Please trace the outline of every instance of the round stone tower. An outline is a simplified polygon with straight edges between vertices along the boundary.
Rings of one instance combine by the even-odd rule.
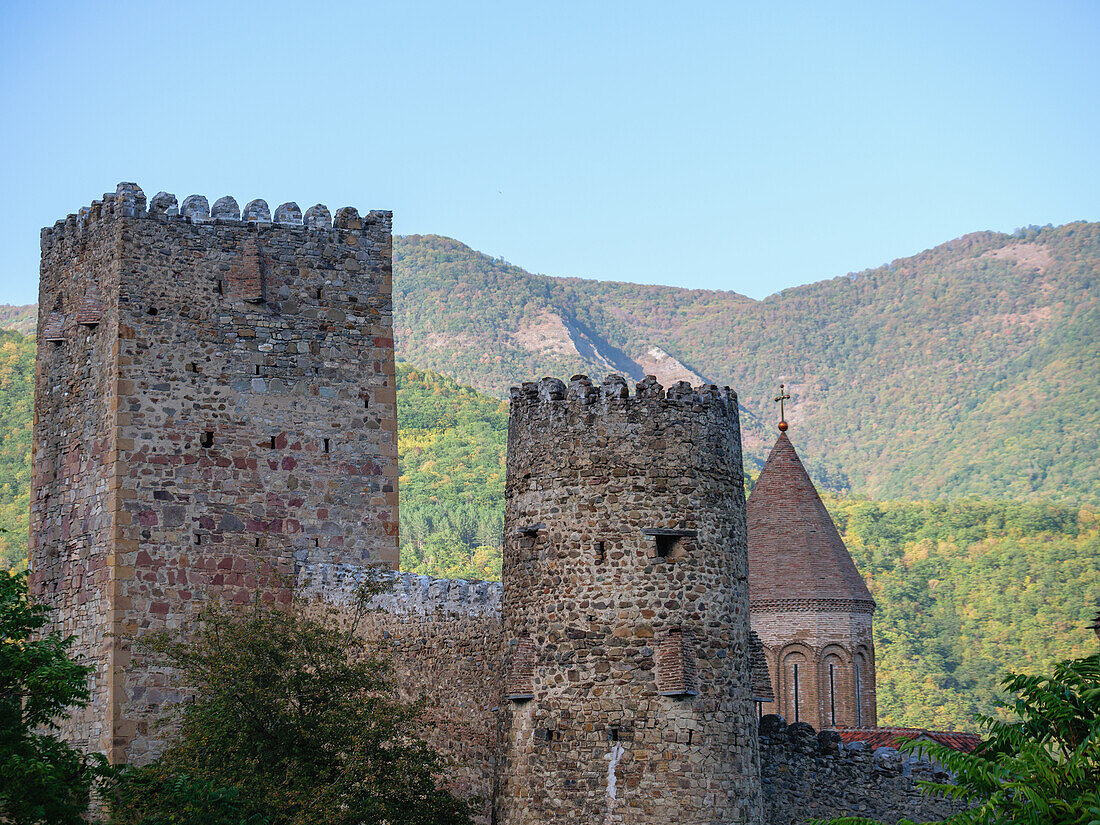
[[[651,377],[638,384],[634,397],[621,377],[610,376],[597,388],[583,375],[568,384],[550,378],[513,390],[508,445],[502,618],[507,667],[504,707],[504,750],[496,818],[502,825],[604,823],[710,825],[717,823],[759,823],[761,816],[759,769],[750,664],[745,510],[737,400],[731,391],[708,386],[694,390],[681,381],[666,392]]]

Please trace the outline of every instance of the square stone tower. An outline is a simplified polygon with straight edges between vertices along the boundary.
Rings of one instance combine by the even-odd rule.
[[[392,307],[392,213],[343,208],[333,218],[321,204],[302,214],[295,204],[283,204],[272,217],[264,201],[253,201],[241,212],[233,198],[221,198],[211,210],[205,197],[192,195],[178,208],[175,197],[161,192],[149,204],[136,184],[127,184],[42,233],[30,544],[32,588],[54,611],[60,629],[77,637],[75,652],[95,664],[91,704],[67,722],[67,738],[118,763],[148,761],[160,748],[154,721],[170,694],[164,672],[144,662],[131,640],[153,630],[185,628],[211,596],[240,603],[255,597],[289,599],[272,573],[305,574],[315,564],[398,565],[397,448]]]

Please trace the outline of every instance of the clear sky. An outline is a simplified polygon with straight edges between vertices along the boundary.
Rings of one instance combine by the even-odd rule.
[[[535,272],[733,290],[759,298],[790,286],[879,265],[975,230],[1100,218],[1100,4],[1093,2],[668,3],[630,2],[275,2],[0,2],[0,303],[36,301],[39,230],[129,179],[154,192],[267,201],[393,209],[398,233],[443,233]]]

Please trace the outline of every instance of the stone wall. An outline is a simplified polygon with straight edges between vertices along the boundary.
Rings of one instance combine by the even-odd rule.
[[[383,580],[390,589],[372,600],[359,623],[359,631],[370,649],[389,655],[394,666],[394,682],[403,700],[425,699],[427,741],[451,761],[442,779],[458,796],[479,798],[478,822],[489,823],[499,761],[502,653],[500,630],[501,584],[437,579],[405,573],[386,573]],[[368,573],[361,567],[321,564],[302,568],[300,592],[307,598],[315,596],[341,608],[346,620],[355,614],[356,590]]]
[[[504,705],[505,750],[496,820],[501,823],[578,823],[759,822],[760,801],[755,712],[750,677],[746,541],[740,436],[735,394],[709,386],[693,390],[682,382],[665,391],[652,379],[641,382],[633,395],[621,377],[609,376],[600,387],[578,375],[568,385],[551,378],[513,391],[509,431],[504,550],[503,637],[517,694]]]
[[[807,723],[787,725],[776,715],[768,715],[761,720],[759,737],[765,825],[795,825],[812,819],[845,816],[863,816],[891,823],[906,818],[919,822],[936,821],[964,809],[963,803],[921,793],[917,783],[922,780],[942,782],[948,779],[947,774],[929,762],[910,757],[892,748],[881,747],[873,751],[862,741],[845,745],[835,731],[824,730],[818,733]]]
[[[221,198],[210,211],[203,196],[190,196],[177,208],[175,197],[162,192],[149,201],[135,184],[121,184],[116,192],[42,233],[41,313],[35,429],[35,500],[31,516],[31,562],[35,587],[78,638],[76,650],[97,663],[93,705],[64,732],[75,741],[108,753],[113,762],[147,760],[161,747],[153,727],[162,705],[173,698],[168,675],[146,665],[130,641],[153,629],[185,627],[208,592],[241,602],[265,587],[265,575],[316,563],[397,566],[397,446],[392,321],[391,213],[338,209],[334,221],[320,204],[303,215],[295,204],[283,204],[272,217],[264,201],[252,201],[240,212],[233,198]],[[101,303],[98,324],[83,324],[87,300]],[[272,586],[263,597],[289,599],[290,593]]]

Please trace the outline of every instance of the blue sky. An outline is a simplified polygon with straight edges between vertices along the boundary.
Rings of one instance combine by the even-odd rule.
[[[1093,2],[808,4],[594,2],[520,3],[35,3],[0,0],[0,302],[36,301],[39,229],[131,179],[146,190],[252,199],[394,209],[397,232],[448,234],[482,251],[547,274],[734,290],[759,298],[788,287],[871,267],[976,230],[1100,218],[1100,5]]]

